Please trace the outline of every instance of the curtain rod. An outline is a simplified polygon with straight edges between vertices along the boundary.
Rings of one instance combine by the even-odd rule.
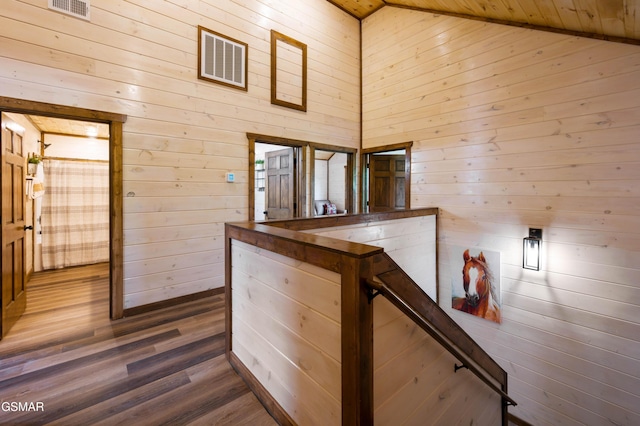
[[[53,157],[47,156],[42,158],[44,159],[42,160],[50,160],[71,161],[82,162],[93,163],[109,163],[109,160],[86,159],[71,158],[59,157]]]

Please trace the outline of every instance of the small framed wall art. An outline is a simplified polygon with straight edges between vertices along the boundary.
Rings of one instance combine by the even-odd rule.
[[[451,271],[452,280],[451,295],[451,308],[488,320],[501,324],[501,297],[500,293],[501,263],[501,252],[476,248],[452,246],[451,251],[452,256]]]

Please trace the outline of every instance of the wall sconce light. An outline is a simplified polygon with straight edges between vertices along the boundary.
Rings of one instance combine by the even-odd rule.
[[[540,252],[542,236],[542,229],[529,228],[529,236],[523,239],[523,269],[540,270]]]

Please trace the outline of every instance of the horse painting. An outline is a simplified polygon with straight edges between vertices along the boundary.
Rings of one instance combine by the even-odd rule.
[[[483,318],[499,323],[501,322],[500,308],[498,304],[498,299],[495,288],[493,284],[493,276],[482,251],[477,257],[470,256],[468,248],[463,254],[464,265],[462,269],[462,280],[464,291],[464,297],[452,297],[452,308]]]

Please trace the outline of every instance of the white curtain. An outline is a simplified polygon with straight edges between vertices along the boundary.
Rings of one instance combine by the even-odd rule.
[[[46,185],[42,203],[41,227],[42,231],[42,260],[44,269],[54,269],[109,261],[109,166],[107,162],[44,159],[44,170]]]

